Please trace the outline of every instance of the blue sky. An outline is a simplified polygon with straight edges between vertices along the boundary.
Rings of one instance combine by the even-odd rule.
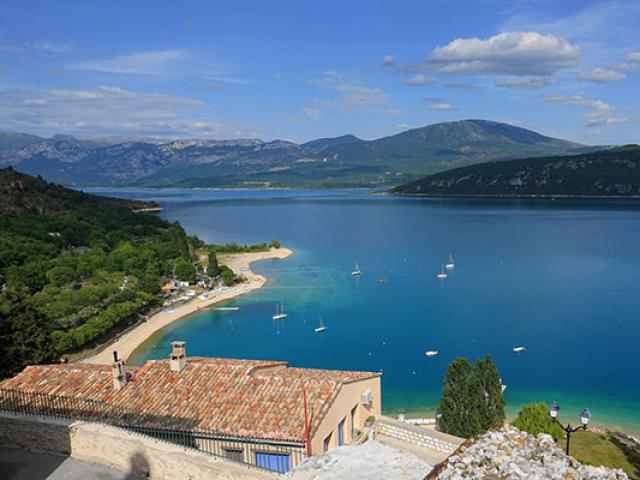
[[[552,135],[591,144],[640,143],[640,0],[570,1],[441,0],[437,1],[184,1],[3,1],[0,10],[0,129],[46,135],[58,133],[82,135],[143,135],[167,137],[227,138],[236,137],[284,138],[296,141],[352,133],[364,138],[374,138],[437,122],[473,118],[504,121]]]

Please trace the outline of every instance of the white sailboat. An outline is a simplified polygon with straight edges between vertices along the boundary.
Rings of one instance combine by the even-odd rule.
[[[455,263],[451,253],[450,254],[448,263],[446,263],[445,267],[450,270],[455,268]]]
[[[444,265],[443,263],[441,273],[437,274],[437,278],[442,279],[446,279],[448,275],[445,272]]]
[[[355,270],[350,274],[355,277],[360,277],[362,273],[359,266],[357,262],[355,264]]]
[[[433,357],[437,356],[439,352],[436,350],[428,350],[430,351],[426,351],[425,354],[428,357]]]
[[[276,311],[275,315],[272,316],[273,320],[279,320],[289,317],[287,316],[289,315],[284,312],[284,305],[282,302],[280,305],[276,304]]]
[[[319,326],[314,329],[314,332],[319,333],[324,332],[327,328],[325,324],[323,322],[321,317],[319,317]]]

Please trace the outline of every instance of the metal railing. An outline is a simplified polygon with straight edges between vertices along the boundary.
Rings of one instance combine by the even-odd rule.
[[[29,416],[76,421],[88,421],[117,427],[161,441],[196,450],[255,468],[283,473],[307,458],[304,442],[293,442],[270,440],[255,437],[237,436],[198,427],[192,420],[156,415],[142,411],[134,411],[123,406],[101,401],[62,396],[4,388],[0,388],[0,411]]]

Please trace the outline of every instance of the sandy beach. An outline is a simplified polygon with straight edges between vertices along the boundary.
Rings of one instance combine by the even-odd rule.
[[[266,283],[267,279],[251,270],[250,266],[252,262],[268,259],[280,259],[288,257],[294,252],[286,248],[275,249],[265,252],[258,252],[231,254],[218,254],[219,263],[229,266],[235,273],[244,277],[246,281],[231,287],[221,288],[204,293],[206,299],[202,300],[197,297],[177,307],[166,309],[154,315],[132,330],[123,335],[103,350],[81,360],[80,363],[105,364],[111,364],[113,350],[118,351],[119,356],[126,361],[135,349],[157,331],[177,320],[201,309],[209,307],[219,302],[239,296],[260,288]]]

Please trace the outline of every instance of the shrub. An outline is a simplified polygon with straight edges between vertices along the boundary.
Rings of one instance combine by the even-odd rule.
[[[552,436],[556,441],[564,436],[564,432],[561,427],[552,420],[549,414],[549,407],[544,403],[531,403],[522,407],[516,419],[514,420],[513,425],[519,429],[533,435],[541,433],[546,433]]]

